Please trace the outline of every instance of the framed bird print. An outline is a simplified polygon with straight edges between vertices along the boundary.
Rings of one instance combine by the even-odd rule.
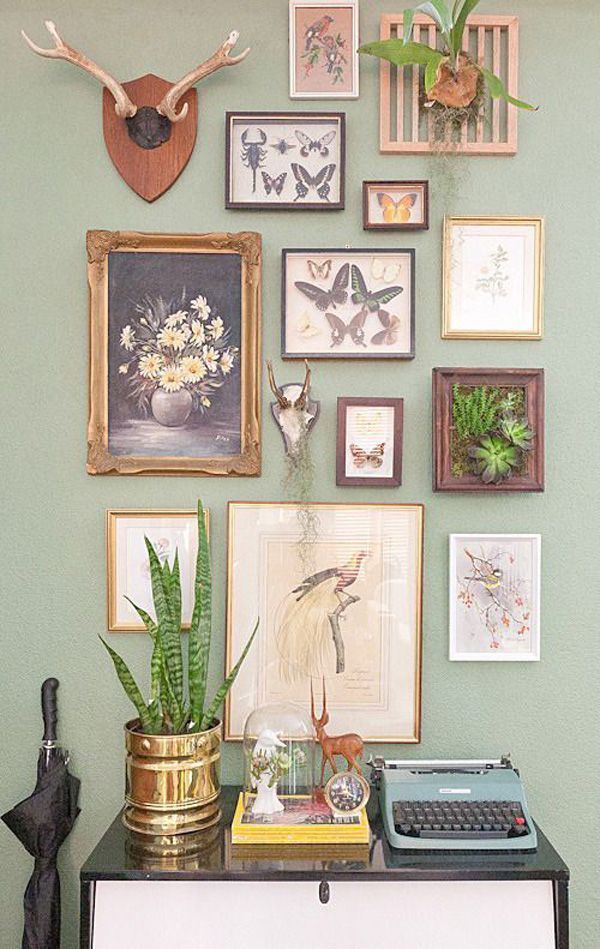
[[[488,217],[466,216],[444,218],[444,292],[442,337],[449,339],[487,339],[536,340],[542,338],[544,231],[544,219],[540,217]]]
[[[450,539],[450,659],[462,661],[537,661],[540,657],[540,585],[541,539],[539,534],[451,534]]]
[[[359,45],[358,0],[335,0],[329,3],[323,3],[318,0],[289,0],[289,11],[290,98],[325,99],[357,98],[359,94],[359,56],[357,51]]]
[[[396,487],[401,484],[403,414],[403,399],[390,398],[338,397],[337,405],[336,485],[344,486]]]
[[[363,359],[412,359],[415,354],[414,333],[415,311],[415,251],[411,249],[287,249],[283,250],[282,281],[282,358]]]
[[[328,706],[337,732],[357,731],[365,740],[416,743],[420,738],[421,604],[423,525],[424,508],[418,504],[308,504],[257,502],[229,502],[228,519],[227,668],[244,644],[249,623],[260,615],[259,633],[229,695],[225,715],[225,738],[240,740],[247,714],[262,704],[291,701],[310,708],[311,683],[319,693],[325,680]],[[314,529],[307,540],[305,529],[307,516]]]
[[[339,210],[344,208],[345,168],[345,117],[344,113],[294,112],[228,112],[226,116],[226,163],[225,204],[228,209]]]
[[[423,230],[429,228],[429,183],[425,180],[417,181],[363,181],[363,229],[368,230]]]

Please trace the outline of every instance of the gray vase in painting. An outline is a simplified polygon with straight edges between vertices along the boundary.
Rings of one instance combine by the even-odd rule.
[[[154,419],[160,424],[167,427],[179,427],[183,426],[191,414],[193,403],[192,395],[186,388],[173,392],[167,392],[157,387],[151,398],[151,408]]]

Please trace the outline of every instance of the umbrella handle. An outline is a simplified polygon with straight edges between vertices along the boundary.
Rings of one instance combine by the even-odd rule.
[[[56,693],[59,686],[59,681],[55,678],[48,678],[43,683],[41,689],[41,699],[44,728],[43,739],[44,743],[55,743],[57,735],[56,733],[57,719],[57,698]]]

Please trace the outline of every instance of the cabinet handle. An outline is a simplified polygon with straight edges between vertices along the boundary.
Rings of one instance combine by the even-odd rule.
[[[330,898],[330,887],[328,881],[321,881],[319,888],[319,898],[321,903],[324,904],[328,903]]]

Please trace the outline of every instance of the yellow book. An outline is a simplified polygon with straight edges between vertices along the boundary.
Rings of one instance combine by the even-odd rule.
[[[284,811],[270,815],[254,815],[251,810],[254,796],[247,793],[244,806],[244,793],[240,792],[232,826],[232,844],[368,844],[371,835],[365,808],[356,814],[344,815],[335,814],[324,801],[315,801],[308,795],[281,796],[280,800],[284,806]]]

